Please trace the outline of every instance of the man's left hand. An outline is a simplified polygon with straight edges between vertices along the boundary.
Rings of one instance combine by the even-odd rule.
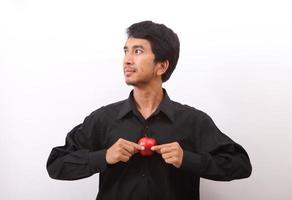
[[[183,158],[183,150],[179,144],[178,142],[173,142],[171,143],[164,144],[160,145],[157,145],[152,147],[151,150],[156,152],[162,155],[162,157],[166,163],[174,165],[176,168],[180,168]]]

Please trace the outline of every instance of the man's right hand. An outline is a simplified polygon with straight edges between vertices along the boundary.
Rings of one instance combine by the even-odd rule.
[[[144,150],[144,147],[140,145],[130,141],[120,138],[106,151],[106,162],[109,164],[114,164],[120,161],[125,162],[127,162],[130,158],[130,157],[136,153],[140,150]]]

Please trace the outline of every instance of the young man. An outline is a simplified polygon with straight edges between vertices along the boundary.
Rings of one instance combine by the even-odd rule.
[[[251,166],[248,155],[243,148],[221,132],[208,115],[194,108],[170,100],[165,89],[162,88],[162,83],[168,80],[176,66],[179,55],[179,40],[176,34],[164,25],[154,23],[150,21],[144,21],[130,26],[127,31],[128,38],[124,47],[125,56],[123,66],[126,83],[134,87],[128,99],[99,108],[88,116],[83,123],[77,126],[67,135],[65,146],[53,148],[47,163],[47,169],[50,176],[55,179],[72,180],[84,178],[100,172],[99,188],[97,199],[104,200],[140,200],[144,199],[171,200],[199,200],[199,187],[200,177],[220,181],[228,181],[248,177],[251,173]],[[142,143],[138,143],[139,139],[144,137],[157,144],[149,148],[147,155],[143,154],[148,146]]]

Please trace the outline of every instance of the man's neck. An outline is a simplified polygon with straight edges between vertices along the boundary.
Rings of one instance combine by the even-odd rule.
[[[135,87],[134,89],[134,93],[133,93],[136,104],[138,110],[146,120],[151,114],[155,112],[155,111],[159,105],[163,97],[163,92],[162,85],[158,85],[155,87],[147,87],[141,88]]]

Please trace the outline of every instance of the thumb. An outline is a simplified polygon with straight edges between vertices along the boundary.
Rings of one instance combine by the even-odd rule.
[[[144,146],[134,143],[134,146],[136,150],[144,150],[146,148]]]
[[[156,146],[152,146],[151,149],[151,150],[156,152],[160,154],[161,154],[161,150],[160,152],[161,148],[161,146],[159,145],[154,145]]]

